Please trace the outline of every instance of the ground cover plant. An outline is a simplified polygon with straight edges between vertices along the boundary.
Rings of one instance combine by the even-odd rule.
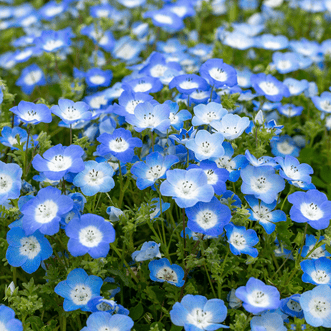
[[[0,330],[87,331],[186,331],[230,329],[259,331],[292,330],[324,330],[331,327],[331,124],[331,0],[325,0],[99,0],[30,1],[0,0],[0,216]]]

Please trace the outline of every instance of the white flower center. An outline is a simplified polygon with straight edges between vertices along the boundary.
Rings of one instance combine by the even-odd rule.
[[[47,200],[40,204],[38,205],[35,210],[35,220],[39,223],[45,224],[50,222],[52,221],[54,217],[56,217],[58,209],[58,205],[52,200]]]
[[[290,68],[292,64],[291,63],[289,60],[282,60],[278,62],[277,65],[279,69],[285,70]]]
[[[93,169],[92,169],[85,175],[84,179],[87,184],[87,185],[94,186],[98,186],[102,184],[104,180],[104,173],[101,171]]]
[[[218,218],[216,214],[211,210],[203,210],[199,212],[196,217],[196,221],[201,228],[205,229],[209,229],[214,227],[218,222]]]
[[[264,81],[260,83],[259,86],[263,91],[265,94],[270,95],[275,95],[279,94],[279,90],[272,82],[268,82]]]
[[[270,209],[260,205],[261,206],[256,206],[251,210],[253,210],[253,214],[254,216],[259,222],[266,223],[270,222],[270,220],[272,217],[270,211]]]
[[[194,89],[199,87],[199,84],[195,82],[193,82],[191,78],[186,79],[184,82],[183,82],[179,84],[180,88],[188,90],[190,89]]]
[[[263,46],[268,49],[278,49],[280,46],[281,45],[277,42],[273,41],[268,41],[264,43]]]
[[[211,312],[206,312],[201,309],[197,308],[194,308],[187,316],[187,320],[188,324],[191,324],[202,330],[204,330],[211,324],[213,324],[213,316]]]
[[[313,271],[310,276],[317,284],[328,284],[330,280],[330,276],[323,270],[316,270],[318,271]]]
[[[94,226],[88,226],[80,230],[79,235],[79,240],[81,244],[87,247],[94,247],[99,245],[102,240],[103,236],[102,232],[97,228]]]
[[[117,57],[127,60],[131,59],[134,54],[135,54],[136,50],[131,46],[127,44],[116,50],[115,54],[116,52]]]
[[[287,141],[286,140],[277,144],[277,148],[279,152],[285,155],[291,154],[293,151],[295,147]]]
[[[81,116],[80,112],[73,106],[69,106],[62,114],[63,118],[67,119],[68,120],[76,120],[80,118]]]
[[[100,311],[108,311],[114,308],[105,302],[102,302],[100,303],[97,305],[96,304],[96,308]]]
[[[149,91],[152,87],[153,86],[149,83],[144,81],[145,80],[140,80],[136,86],[134,88],[134,92],[145,92]]]
[[[93,109],[100,109],[101,107],[102,106],[107,104],[107,100],[106,100],[105,96],[97,96],[92,99],[91,98],[90,105]]]
[[[330,303],[326,298],[322,297],[314,297],[309,303],[309,310],[312,315],[316,318],[320,318],[322,319],[327,317],[330,313]]]
[[[213,145],[207,141],[203,142],[202,142],[198,148],[199,153],[203,154],[209,156],[207,155],[212,155],[214,151],[215,150],[214,145]]]
[[[92,76],[89,78],[92,83],[96,85],[100,85],[104,83],[106,79],[105,78],[104,76],[99,75],[95,75],[93,76]]]
[[[154,114],[150,113],[146,114],[144,114],[143,119],[143,127],[155,127],[156,125],[156,119]]]
[[[228,76],[226,72],[223,69],[219,68],[211,68],[213,69],[209,70],[209,74],[214,80],[223,82],[227,80]]]
[[[188,199],[191,199],[195,197],[196,193],[195,191],[196,189],[197,188],[195,183],[191,182],[186,180],[179,183],[176,188],[176,192],[179,197],[184,197]]]
[[[22,60],[28,57],[32,54],[32,50],[25,50],[27,51],[23,51],[18,55],[16,56],[16,60]]]
[[[226,126],[228,127],[223,126],[223,128],[222,132],[228,135],[233,135],[238,134],[238,130],[237,126]]]
[[[254,290],[253,292],[248,295],[248,300],[252,305],[260,307],[264,307],[268,305],[269,303],[269,299],[268,295],[263,292],[258,290]]]
[[[28,26],[36,22],[37,22],[37,17],[35,15],[31,15],[21,21],[21,25],[24,27]]]
[[[248,83],[248,79],[245,77],[241,76],[237,76],[237,81],[239,86],[247,86]]]
[[[5,326],[5,324],[0,321],[0,330],[3,331],[9,331]]]
[[[20,245],[19,251],[21,255],[29,257],[27,258],[29,259],[33,259],[38,255],[41,250],[41,248],[40,244],[36,238],[37,237],[31,236],[27,237],[25,237],[20,239]],[[1,327],[0,330],[2,330]]]
[[[9,175],[5,174],[0,174],[0,194],[3,194],[9,192],[11,190],[13,182],[12,178]]]
[[[51,51],[57,48],[62,46],[63,45],[63,41],[61,40],[48,40],[43,46],[43,48],[47,51]]]
[[[217,182],[218,181],[218,177],[212,169],[207,169],[209,170],[204,170],[205,174],[206,172],[207,178],[207,183],[211,185],[215,185]]]
[[[110,141],[109,144],[109,149],[116,152],[122,152],[126,151],[129,147],[129,146],[128,142],[120,137],[117,137],[117,138]]]
[[[79,284],[75,286],[75,287],[70,293],[70,298],[72,299],[73,303],[80,306],[85,305],[86,305],[89,300],[90,300],[92,296],[92,293],[91,288],[83,284]]]
[[[62,12],[63,11],[63,7],[61,6],[56,6],[52,7],[46,10],[46,16],[51,17],[56,15]]]
[[[221,118],[213,111],[209,111],[204,114],[202,118],[205,123],[209,123],[215,120],[219,120]]]
[[[271,189],[272,185],[268,182],[266,177],[262,176],[258,177],[252,177],[251,180],[251,187],[255,192],[260,193],[265,193],[269,191]]]
[[[154,16],[154,19],[159,22],[162,23],[170,25],[173,23],[172,18],[168,16],[162,14],[158,14]]]
[[[11,136],[9,137],[8,138],[8,142],[12,145],[17,144],[18,143],[17,139]]]
[[[72,163],[72,159],[70,157],[61,155],[60,154],[55,156],[54,156],[52,160],[48,162],[48,167],[50,171],[54,171],[54,172],[67,170],[67,169],[71,167]]]
[[[291,167],[287,167],[283,169],[285,173],[289,178],[294,179],[299,179],[300,177],[300,173],[297,167],[293,165],[289,166]]]
[[[170,113],[169,117],[171,125],[172,124],[173,124],[177,123],[179,119],[177,115],[174,113]]]
[[[165,266],[160,269],[159,270],[156,274],[156,278],[163,280],[172,282],[176,283],[178,282],[178,278],[176,273],[169,267]]]
[[[167,67],[160,64],[159,64],[155,66],[150,70],[150,72],[151,76],[154,77],[162,77],[167,69],[168,69]]]
[[[176,49],[175,47],[170,45],[167,45],[163,48],[164,52],[169,53],[173,53],[177,50]]]
[[[319,247],[313,251],[309,256],[309,258],[313,259],[317,259],[321,257],[325,256],[325,250],[321,247]],[[314,248],[314,244],[313,244],[309,246],[309,249],[307,255],[308,255],[310,251]]]
[[[136,99],[129,101],[126,106],[125,108],[128,113],[130,114],[134,114],[134,111],[137,105],[144,102],[143,100],[134,100]]]
[[[156,166],[150,167],[146,174],[146,178],[150,181],[154,181],[159,178],[165,173],[166,169],[166,168],[159,165],[154,165]]]
[[[191,92],[191,98],[198,100],[201,100],[207,98],[211,94],[206,91],[199,90],[195,90],[192,94]]]
[[[232,233],[229,240],[230,244],[231,244],[236,248],[239,250],[244,249],[242,248],[246,247],[246,240],[243,235],[238,232],[232,232]]]
[[[42,72],[39,70],[35,70],[30,72],[24,77],[24,81],[26,85],[33,85],[37,83],[41,78],[42,76]]]
[[[320,106],[324,111],[331,112],[331,104],[329,100],[325,100],[320,102]]]
[[[287,307],[291,310],[297,312],[301,312],[302,310],[301,305],[297,302],[291,299],[290,299],[287,304]]]
[[[316,204],[312,203],[302,203],[300,206],[300,210],[304,217],[305,217],[310,220],[314,221],[318,220],[323,217],[324,213]]]
[[[219,158],[215,161],[219,169],[220,168],[224,168],[228,171],[231,172],[235,170],[236,170],[236,163],[227,156],[222,156],[224,157]]]

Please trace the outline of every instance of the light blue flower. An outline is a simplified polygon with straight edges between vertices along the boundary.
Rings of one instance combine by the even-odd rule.
[[[22,91],[27,94],[30,95],[33,91],[35,86],[41,86],[46,85],[46,80],[43,72],[38,65],[34,64],[31,65],[27,67],[26,67],[22,70],[21,75],[17,81],[16,80],[16,85],[21,87]]]
[[[303,311],[300,304],[300,294],[295,294],[287,298],[281,300],[281,304],[280,307],[281,311],[290,316],[299,318],[303,318]]]
[[[318,110],[328,113],[331,113],[331,92],[323,92],[320,97],[316,96],[314,96],[311,98],[314,104]]]
[[[147,241],[149,242],[144,242],[140,250],[133,252],[131,256],[134,261],[139,262],[150,260],[157,257],[157,258],[161,258],[161,254],[159,250],[160,244],[158,244],[153,241]]]
[[[50,110],[46,105],[42,104],[35,104],[31,102],[23,101],[22,99],[18,105],[10,109],[10,111],[14,113],[22,122],[29,124],[37,124],[41,122],[46,123],[50,123],[52,120],[51,112]]]
[[[302,276],[302,281],[308,283],[316,285],[320,285],[324,284],[331,285],[331,261],[325,257],[321,257],[317,259],[311,259],[305,260],[300,263],[301,268],[304,273]]]
[[[11,199],[15,199],[20,196],[21,184],[22,170],[18,164],[14,163],[5,163],[0,160],[0,205],[2,205],[6,200]]]
[[[324,244],[320,246],[320,244],[315,250],[314,248],[317,243],[317,239],[312,235],[306,235],[306,240],[302,250],[301,256],[304,257],[309,256],[306,258],[313,259],[317,259],[321,257],[330,257],[331,255],[326,249],[325,244]],[[320,236],[318,242],[324,240],[324,236]]]
[[[220,104],[215,102],[211,102],[206,105],[202,104],[198,105],[193,108],[194,114],[195,115],[192,120],[192,124],[193,126],[197,126],[207,124],[209,125],[212,122],[221,120],[224,115],[228,114],[228,111]]]
[[[271,151],[275,156],[280,156],[284,157],[288,155],[290,155],[294,157],[298,157],[299,155],[300,148],[296,145],[295,141],[291,137],[287,135],[283,135],[278,138],[278,139],[270,141]]]
[[[253,316],[253,317],[250,323],[252,331],[259,331],[259,327],[262,327],[261,331],[262,330],[269,330],[267,329],[271,327],[275,330],[280,331],[286,331],[287,329],[284,325],[283,319],[282,318],[279,314],[272,312],[268,312],[260,316]]]
[[[14,310],[1,304],[0,309],[0,324],[2,327],[4,331],[8,330],[9,331],[23,331],[23,327],[22,322],[17,319],[15,319],[15,314]]]
[[[295,95],[299,95],[308,89],[309,85],[308,81],[304,79],[300,81],[292,78],[286,78],[283,83],[287,86],[290,92],[291,96]]]

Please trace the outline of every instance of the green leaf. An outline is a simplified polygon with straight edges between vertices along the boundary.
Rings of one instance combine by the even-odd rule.
[[[30,326],[32,330],[37,331],[41,330],[42,329],[44,325],[40,318],[41,317],[34,316],[29,317],[26,321],[26,322],[30,323]]]
[[[135,321],[137,320],[143,315],[144,311],[143,305],[140,303],[139,302],[136,306],[130,309],[130,313],[129,316]]]

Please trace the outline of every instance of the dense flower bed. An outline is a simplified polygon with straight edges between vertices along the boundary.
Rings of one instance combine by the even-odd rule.
[[[89,331],[188,331],[229,329],[258,331],[293,330],[324,330],[331,327],[331,124],[331,38],[331,0],[99,0],[30,1],[0,0],[0,117],[0,251],[2,263],[0,270],[0,330]]]

